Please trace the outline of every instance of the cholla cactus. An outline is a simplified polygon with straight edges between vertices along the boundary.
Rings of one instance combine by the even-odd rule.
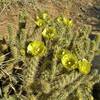
[[[17,63],[13,62],[12,61],[13,69],[11,73],[10,74],[15,78],[10,80],[9,84],[13,84],[13,88],[12,94],[17,97],[16,98],[24,100],[78,100],[82,100],[86,99],[91,100],[93,99],[92,92],[92,88],[94,84],[100,81],[100,75],[99,75],[97,70],[93,68],[91,61],[93,60],[93,56],[95,55],[96,50],[98,50],[97,40],[96,39],[92,40],[88,36],[91,35],[91,28],[86,25],[85,25],[78,30],[77,31],[77,35],[75,34],[73,30],[75,26],[74,21],[69,18],[64,17],[66,16],[58,16],[57,18],[53,19],[45,12],[38,15],[37,15],[36,19],[34,19],[33,23],[35,26],[31,36],[29,34],[26,30],[27,29],[26,25],[27,23],[26,18],[28,17],[24,17],[28,14],[24,14],[21,12],[19,24],[20,25],[18,34],[12,34],[14,33],[10,30],[12,26],[9,27],[9,41],[7,41],[8,46],[11,53],[11,58],[15,59]],[[8,91],[12,90],[12,89],[8,89]],[[93,55],[90,54],[92,53]],[[6,97],[1,97],[4,98]]]

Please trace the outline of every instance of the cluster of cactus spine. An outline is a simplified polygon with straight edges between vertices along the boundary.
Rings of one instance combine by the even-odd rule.
[[[13,92],[13,95],[18,97],[17,98],[21,100],[27,99],[25,100],[75,100],[76,97],[80,100],[84,100],[85,95],[90,100],[94,98],[91,94],[92,90],[90,87],[90,91],[86,90],[88,89],[83,86],[89,87],[87,85],[91,84],[91,87],[97,82],[99,82],[100,78],[100,75],[98,75],[98,71],[92,68],[91,65],[92,57],[91,53],[94,54],[95,52],[98,48],[96,42],[98,41],[94,40],[91,40],[89,37],[91,30],[86,27],[89,27],[85,25],[82,29],[78,30],[78,34],[74,39],[75,33],[73,33],[73,27],[75,27],[73,21],[63,16],[58,16],[57,18],[53,19],[46,13],[42,13],[37,16],[33,23],[35,25],[34,29],[32,33],[34,33],[34,36],[31,36],[25,31],[27,27],[24,26],[27,24],[26,18],[24,12],[21,12],[19,24],[20,25],[19,30],[17,34],[16,33],[14,34],[11,30],[12,25],[8,27],[9,31],[9,39],[8,43],[7,43],[10,49],[11,54],[11,58],[15,59],[17,63],[13,62],[12,61],[13,66],[13,70],[10,74],[15,77],[16,83],[12,82],[15,86],[19,86],[20,90],[20,91],[16,88],[15,87],[16,92]],[[16,73],[18,73],[22,76],[22,80],[18,79],[20,78],[15,76]],[[14,68],[15,63],[17,65],[19,69]],[[91,48],[95,48],[95,51],[91,51]],[[19,62],[23,62],[20,65]],[[94,84],[93,82],[92,80],[94,80]],[[82,92],[86,92],[86,94],[84,93]],[[94,44],[92,43],[95,42]]]

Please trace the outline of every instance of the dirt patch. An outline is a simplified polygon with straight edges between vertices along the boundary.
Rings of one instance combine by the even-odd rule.
[[[19,11],[19,8],[16,6],[9,6],[6,8],[5,9],[0,16],[0,35],[3,35],[5,39],[6,38],[7,40],[8,36],[8,24],[11,23],[13,24],[13,29],[15,33],[18,29],[18,19],[19,13],[18,15]]]

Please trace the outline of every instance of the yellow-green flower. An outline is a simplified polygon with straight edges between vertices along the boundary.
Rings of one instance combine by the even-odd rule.
[[[47,13],[43,13],[41,14],[39,15],[41,16],[37,16],[35,22],[35,24],[39,27],[43,26],[49,19],[48,14]]]
[[[42,15],[42,19],[47,20],[49,17],[47,13],[45,11]]]
[[[45,38],[50,39],[54,39],[57,35],[57,33],[56,28],[52,27],[47,27],[49,28],[45,28],[42,33],[42,36]]]
[[[57,22],[59,23],[63,23],[64,24],[69,28],[73,26],[73,21],[71,19],[64,17],[60,16],[58,17],[57,18]]]
[[[91,68],[91,66],[92,66],[90,62],[87,61],[89,60],[84,59],[82,60],[81,60],[78,62],[79,66],[79,68],[78,68],[80,72],[84,74],[88,74],[90,72]]]
[[[27,53],[28,53],[34,56],[43,56],[46,52],[46,48],[43,42],[36,40],[30,43],[29,44],[27,48]]]
[[[70,52],[68,52],[64,54],[61,60],[62,63],[65,68],[70,69],[70,68],[73,69],[77,68],[77,64],[76,66],[78,60],[77,59],[76,55]]]
[[[58,23],[63,23],[63,17],[62,16],[58,16],[56,19]]]
[[[35,24],[39,27],[43,26],[45,23],[46,22],[42,19],[37,19],[35,22]]]
[[[70,28],[71,27],[73,26],[73,21],[70,19],[63,17],[63,23]]]

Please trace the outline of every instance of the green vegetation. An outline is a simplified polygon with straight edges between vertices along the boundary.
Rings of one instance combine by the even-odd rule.
[[[35,18],[32,23],[33,27],[31,32],[27,32],[27,17],[28,19],[26,12],[22,10],[19,15],[19,28],[17,33],[14,33],[12,23],[9,23],[8,28],[9,35],[9,39],[7,40],[0,38],[0,56],[1,54],[0,61],[0,83],[2,87],[0,87],[0,91],[3,91],[0,93],[1,99],[2,100],[93,100],[92,90],[94,85],[95,84],[99,82],[100,82],[100,74],[98,73],[98,69],[94,68],[92,64],[92,61],[96,53],[99,49],[98,34],[93,40],[88,36],[92,35],[90,26],[86,25],[81,26],[79,29],[75,30],[75,25],[74,20],[71,19],[64,16],[60,16],[60,15],[55,18],[53,18],[46,12],[38,12]]]

